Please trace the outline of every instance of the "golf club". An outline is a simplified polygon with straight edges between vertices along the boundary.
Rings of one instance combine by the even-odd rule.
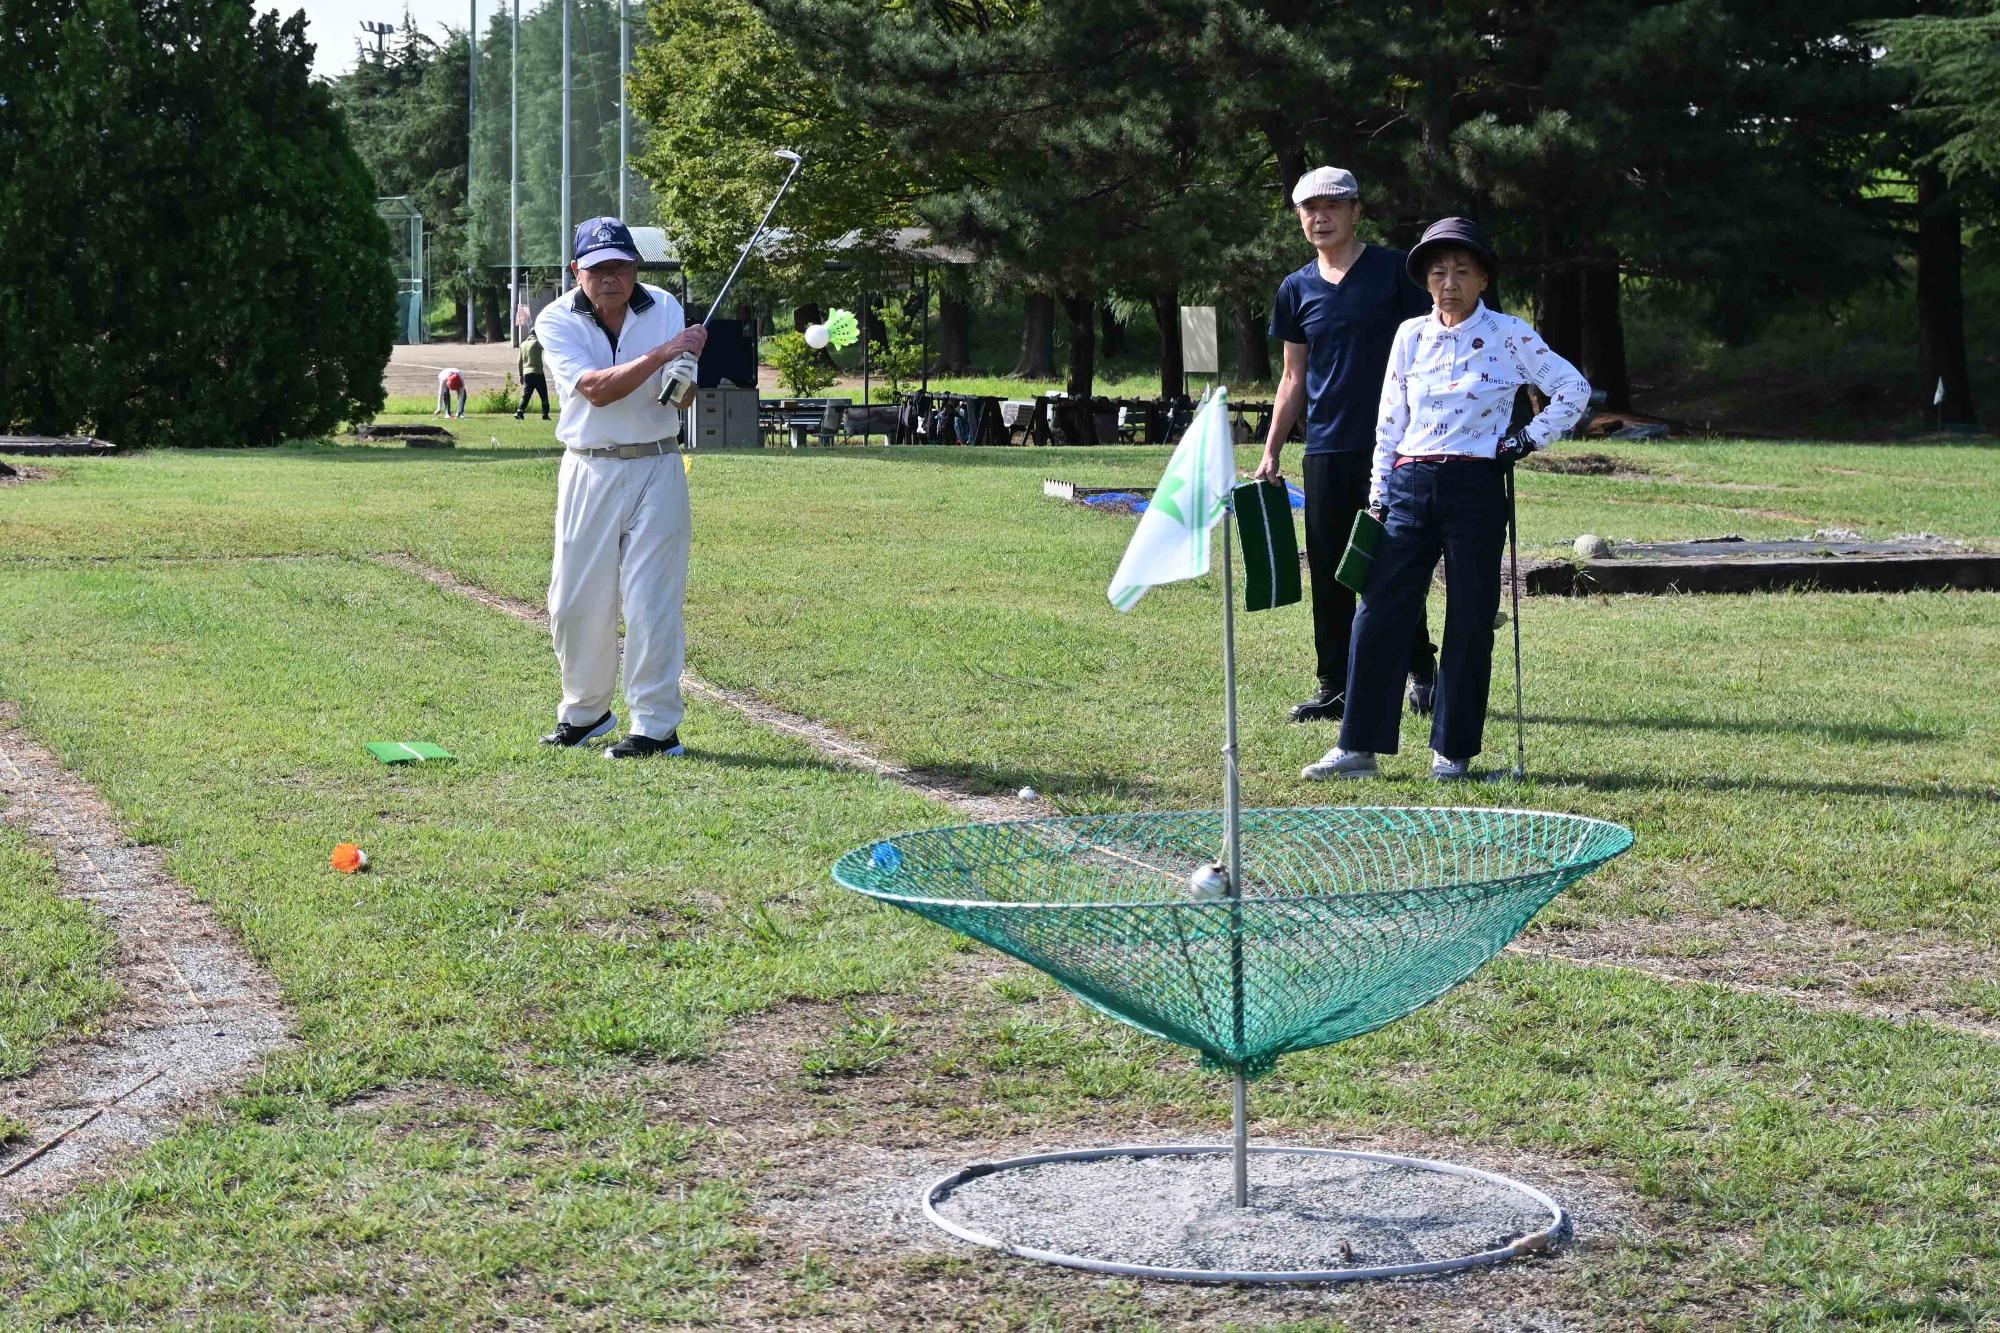
[[[1525,778],[1524,716],[1520,616],[1520,576],[1518,557],[1517,513],[1515,493],[1515,467],[1510,462],[1505,477],[1510,555],[1509,578],[1512,601],[1512,623],[1516,700],[1517,753],[1511,776],[1517,780]]]
[[[801,155],[789,149],[774,150],[774,156],[791,162],[790,170],[753,233],[741,248],[735,265],[710,303],[701,325],[705,329],[726,296],[751,252],[764,234],[778,204],[790,187],[802,165]],[[666,367],[658,401],[663,404],[678,404],[692,389],[698,374],[698,360],[694,355],[684,353]]]

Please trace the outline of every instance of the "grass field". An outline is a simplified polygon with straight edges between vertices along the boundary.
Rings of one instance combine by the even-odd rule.
[[[840,849],[952,813],[718,708],[692,707],[687,763],[625,766],[533,746],[554,704],[546,635],[366,558],[401,550],[494,591],[537,602],[545,584],[556,459],[542,423],[470,417],[451,455],[339,445],[65,461],[0,500],[0,694],[242,938],[285,987],[300,1037],[247,1090],[94,1188],[11,1229],[0,1246],[0,1327],[73,1321],[202,1326],[688,1322],[809,1328],[917,1326],[908,1292],[943,1326],[1120,1329],[1210,1323],[1297,1329],[1502,1325],[1465,1305],[1509,1290],[1577,1327],[1939,1328],[2000,1321],[2000,1045],[1936,1022],[1829,1012],[1784,997],[1508,956],[1448,1000],[1369,1039],[1287,1060],[1256,1092],[1260,1134],[1492,1147],[1603,1182],[1633,1225],[1526,1278],[1360,1293],[1312,1310],[1058,1278],[988,1258],[863,1258],[760,1231],[769,1145],[703,1098],[756,1034],[803,1028],[744,1123],[786,1126],[830,1157],[875,1143],[1099,1139],[1141,1122],[1211,1132],[1225,1121],[1224,1086],[1174,1050],[1088,1014],[1018,969],[964,980],[965,953],[942,933],[848,900],[825,877]],[[1536,599],[1525,606],[1531,782],[1450,792],[1453,799],[1569,810],[1632,824],[1636,851],[1547,912],[1528,943],[1644,935],[1664,962],[1712,963],[1742,926],[1787,940],[1778,983],[1808,992],[1845,967],[1973,1023],[2000,1017],[1993,976],[1898,958],[1982,958],[2000,926],[2000,598],[1796,595],[1703,599]],[[698,529],[690,608],[692,669],[837,726],[899,759],[1003,792],[1027,784],[1078,810],[1213,804],[1218,783],[1214,584],[1161,589],[1124,617],[1102,595],[1130,522],[1042,499],[1040,478],[1150,484],[1160,450],[852,451],[699,456],[691,474]],[[1586,529],[1617,538],[1925,530],[1990,543],[2000,537],[2000,450],[1962,447],[1714,443],[1608,445],[1637,477],[1522,476],[1523,539],[1553,549]],[[30,1051],[103,1007],[84,918],[51,935],[47,864],[11,835],[0,856],[0,973],[66,978],[0,1002],[0,1040]],[[1310,676],[1308,616],[1295,608],[1242,620],[1245,797],[1274,805],[1351,798],[1296,778],[1331,738],[1281,721]],[[443,742],[460,762],[415,772],[376,767],[359,744],[390,736]],[[1416,729],[1369,802],[1434,802]],[[377,870],[349,880],[324,868],[333,841],[368,846]]]

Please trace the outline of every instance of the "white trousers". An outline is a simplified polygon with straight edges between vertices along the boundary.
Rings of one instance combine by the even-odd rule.
[[[617,630],[622,606],[626,627],[624,687],[631,731],[659,740],[676,731],[685,711],[680,685],[685,655],[683,612],[690,550],[691,516],[683,458],[676,453],[630,459],[588,458],[567,450],[559,469],[554,556],[548,606],[563,695],[557,720],[568,723],[593,722],[611,707],[619,662]]]

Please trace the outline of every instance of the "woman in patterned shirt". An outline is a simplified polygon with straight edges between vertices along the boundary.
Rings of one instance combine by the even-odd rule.
[[[1377,755],[1399,750],[1400,691],[1409,643],[1441,552],[1446,566],[1446,615],[1431,735],[1433,778],[1462,779],[1482,746],[1507,517],[1505,470],[1573,427],[1587,409],[1591,389],[1581,373],[1541,342],[1530,325],[1482,303],[1496,271],[1495,257],[1478,225],[1464,218],[1446,218],[1432,225],[1408,255],[1409,274],[1433,297],[1433,311],[1402,323],[1392,346],[1378,414],[1369,508],[1386,526],[1352,632],[1345,714],[1338,746],[1302,772],[1309,779],[1378,777]],[[1508,429],[1517,389],[1532,384],[1548,397],[1544,409],[1517,432]]]

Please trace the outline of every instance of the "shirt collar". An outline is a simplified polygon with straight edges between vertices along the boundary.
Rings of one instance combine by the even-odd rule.
[[[651,308],[656,302],[643,283],[637,283],[628,304],[628,310],[641,313]],[[582,287],[578,286],[574,291],[571,307],[578,313],[598,318],[595,308]]]
[[[1491,321],[1490,310],[1482,299],[1472,315],[1455,326],[1447,328],[1440,322],[1435,305],[1428,318],[1428,332],[1434,337],[1455,337],[1486,332]]]

